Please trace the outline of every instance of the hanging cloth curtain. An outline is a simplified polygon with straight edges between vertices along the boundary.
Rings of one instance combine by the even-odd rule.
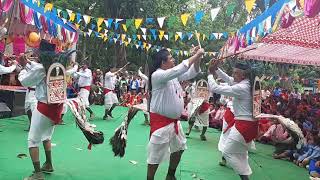
[[[31,8],[27,8],[29,9],[26,15],[26,8],[24,4],[20,2],[19,1],[20,16],[21,22],[25,24],[31,24],[33,16],[33,11]]]
[[[42,30],[42,26],[40,20],[39,19],[36,11],[34,11],[33,16],[35,25],[40,32]]]
[[[312,17],[316,16],[320,11],[320,0],[305,0],[304,8],[304,12],[306,16],[311,18]]]
[[[8,12],[11,8],[13,4],[14,1],[12,0],[6,0],[5,3],[6,4],[2,4],[1,0],[0,3],[0,11],[3,12]]]

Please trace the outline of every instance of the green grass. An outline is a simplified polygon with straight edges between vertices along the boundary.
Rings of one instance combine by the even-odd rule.
[[[109,142],[110,137],[112,136],[116,127],[120,125],[125,115],[127,109],[122,107],[117,107],[113,113],[116,118],[106,121],[102,121],[103,111],[103,106],[94,106],[93,109],[96,114],[96,118],[91,122],[97,125],[97,129],[103,131],[105,135],[105,142],[101,145],[93,146],[91,151],[87,150],[87,141],[82,133],[75,125],[72,115],[69,113],[65,115],[64,120],[67,124],[63,126],[56,126],[52,141],[56,146],[52,149],[55,172],[50,175],[46,175],[46,179],[51,180],[85,180],[89,179],[100,180],[129,180],[146,179],[146,146],[148,142],[149,132],[149,127],[142,125],[144,119],[143,115],[140,111],[130,125],[128,135],[128,140],[125,158],[114,157]],[[202,179],[209,180],[235,180],[239,179],[232,169],[218,165],[221,155],[217,148],[220,132],[214,129],[209,129],[207,133],[207,142],[200,141],[199,132],[193,131],[188,140],[188,148],[183,155],[180,165],[177,170],[177,179],[188,180]],[[14,118],[0,120],[0,164],[0,180],[18,180],[31,174],[33,167],[28,153],[27,142],[27,133],[23,130],[27,128],[28,122],[26,115]],[[273,146],[258,144],[256,153],[250,153],[250,164],[253,171],[251,178],[253,180],[308,180],[308,170],[300,168],[289,162],[281,160],[275,160],[271,158]],[[161,180],[165,179],[168,166],[168,161],[160,166],[156,176],[156,180]],[[45,158],[42,146],[40,150],[41,158],[41,163],[44,163]],[[29,157],[20,159],[16,156],[21,153],[27,154]],[[130,160],[138,161],[136,165],[130,163]],[[187,128],[187,123],[183,121],[183,126]],[[192,178],[194,174],[198,178]]]

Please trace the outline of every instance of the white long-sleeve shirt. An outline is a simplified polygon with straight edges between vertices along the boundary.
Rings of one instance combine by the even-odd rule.
[[[189,68],[189,60],[184,60],[183,62],[176,66],[168,70],[158,69],[152,74],[152,95],[150,107],[150,111],[167,117],[169,118],[176,119],[180,117],[184,109],[183,90],[179,82],[180,81],[188,80],[193,78],[200,72],[197,72],[193,65]]]
[[[2,65],[0,65],[0,75],[11,73],[16,69],[16,65],[13,65],[9,67],[6,67]]]
[[[19,81],[20,81],[23,86],[28,87],[36,86],[35,95],[37,100],[44,103],[47,103],[47,93],[46,78],[46,74],[43,65],[35,62],[31,62],[30,66],[27,68],[30,70],[25,70],[20,72],[18,76]]]
[[[105,75],[104,86],[104,88],[106,88],[110,90],[114,90],[115,88],[115,86],[117,79],[115,74],[109,71],[109,73],[108,71]]]
[[[212,74],[208,76],[209,90],[214,93],[221,94],[226,96],[233,97],[233,107],[235,118],[235,119],[244,120],[253,120],[252,115],[252,99],[251,88],[250,83],[248,79],[246,79],[238,83],[235,83],[232,77],[230,77],[221,70],[220,69],[215,73],[221,78],[225,81],[230,85],[219,85],[214,78]]]
[[[73,67],[67,70],[66,69],[66,74],[71,76],[75,76],[74,75],[78,70],[78,65],[74,65]]]
[[[82,68],[79,72],[74,73],[79,77],[78,82],[79,87],[91,86],[92,82],[92,74],[91,70],[87,68],[88,69],[83,70]]]

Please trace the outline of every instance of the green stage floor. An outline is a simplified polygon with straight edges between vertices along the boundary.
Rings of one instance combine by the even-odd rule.
[[[149,131],[149,127],[141,125],[144,121],[143,114],[139,112],[129,127],[127,147],[125,157],[123,158],[114,157],[109,143],[109,139],[113,134],[116,127],[121,123],[127,109],[122,107],[117,107],[114,111],[114,119],[107,121],[102,121],[103,111],[103,106],[96,106],[92,108],[96,114],[96,118],[91,122],[97,125],[97,129],[103,131],[105,135],[105,144],[92,147],[91,151],[87,150],[87,141],[82,133],[75,125],[72,115],[69,113],[63,118],[67,124],[63,126],[57,126],[53,136],[52,143],[57,144],[53,148],[53,160],[55,171],[52,175],[46,175],[46,179],[53,180],[85,180],[89,179],[98,180],[135,180],[146,179],[146,146],[148,142]],[[238,176],[229,168],[219,166],[218,163],[221,157],[217,148],[220,132],[214,129],[209,129],[207,133],[207,142],[200,141],[199,132],[193,131],[188,141],[188,147],[177,170],[177,179],[188,180],[197,180],[201,179],[208,180],[237,180]],[[27,147],[27,134],[24,130],[27,126],[27,116],[20,116],[20,117],[9,119],[0,119],[0,163],[0,180],[20,180],[24,177],[30,175],[33,169]],[[254,172],[251,177],[252,180],[308,180],[308,175],[307,170],[300,168],[289,162],[281,160],[275,160],[271,158],[273,146],[258,144],[256,153],[250,153],[250,164]],[[156,176],[156,180],[164,180],[167,171],[168,163],[163,163],[160,167]],[[45,159],[43,148],[41,147],[40,151],[42,163]],[[17,155],[22,153],[27,154],[27,158],[18,159]],[[183,125],[186,127],[187,123],[183,121]],[[139,163],[135,164],[129,161],[135,161]]]

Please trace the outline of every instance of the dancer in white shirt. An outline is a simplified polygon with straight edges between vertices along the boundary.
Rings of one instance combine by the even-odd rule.
[[[61,123],[61,115],[63,108],[63,104],[48,104],[47,90],[46,77],[46,67],[42,64],[34,62],[30,62],[30,70],[23,74],[19,74],[19,80],[23,86],[28,87],[36,86],[35,95],[38,101],[37,106],[32,113],[32,117],[30,129],[28,136],[28,146],[30,155],[34,168],[34,173],[30,176],[23,180],[43,180],[45,175],[40,171],[49,172],[53,172],[53,168],[51,154],[51,139],[54,129],[55,125]],[[45,41],[41,41],[40,46],[40,50],[45,52],[50,51],[50,55],[55,51],[55,46]],[[42,142],[45,150],[46,161],[40,169],[39,150],[39,146]],[[48,59],[40,59],[40,61],[47,62],[53,62],[53,56],[51,60],[49,54],[45,56]]]
[[[90,118],[93,119],[94,115],[94,114],[90,107],[89,98],[92,82],[92,73],[87,64],[85,63],[84,63],[79,71],[75,73],[75,76],[78,77],[78,83],[80,90],[80,91],[78,94],[83,100],[85,102],[86,108],[89,112],[90,114]]]
[[[170,162],[166,180],[175,180],[175,172],[183,152],[186,148],[186,139],[184,135],[182,127],[179,120],[184,108],[183,91],[179,81],[189,80],[195,77],[200,71],[200,67],[199,67],[202,55],[204,54],[204,50],[198,47],[193,50],[194,55],[176,66],[174,65],[175,60],[167,49],[162,49],[153,56],[153,62],[149,77],[149,91],[151,92],[150,115],[150,128],[151,126],[150,138],[148,146],[148,156],[147,161],[148,165],[147,180],[153,180],[158,167],[161,162],[170,156]]]
[[[32,113],[36,107],[37,105],[37,100],[35,94],[35,90],[36,86],[31,86],[33,87],[26,87],[28,88],[25,96],[25,111],[27,115],[29,120],[29,124],[28,129],[24,130],[29,132],[30,128],[32,116]],[[23,76],[31,69],[31,65],[28,63],[26,62],[30,61],[24,56],[21,56],[20,58],[20,62],[24,64],[21,65],[24,66],[24,69],[21,70],[19,74],[19,76]],[[36,60],[35,62],[37,62]]]
[[[7,67],[4,66],[0,64],[0,75],[8,74],[13,72],[17,67],[17,62],[15,61],[13,61],[11,66]]]
[[[107,119],[108,115],[109,116],[112,118],[113,118],[112,113],[113,109],[117,106],[119,102],[117,96],[115,92],[115,86],[117,82],[117,78],[116,77],[117,73],[116,73],[115,69],[112,69],[108,68],[107,71],[106,75],[105,73],[104,90],[104,96],[105,114],[103,118],[103,119]]]
[[[250,76],[251,70],[249,66],[244,64],[238,63],[233,70],[233,77],[230,77],[220,69],[217,69],[219,61],[214,61],[209,68],[209,72],[212,73],[208,77],[209,87],[212,92],[228,96],[233,98],[234,120],[232,125],[228,123],[228,127],[224,130],[225,132],[229,131],[223,146],[219,146],[220,151],[221,150],[226,161],[234,170],[239,175],[242,180],[248,180],[252,172],[248,160],[248,151],[254,138],[257,136],[258,130],[258,122],[253,118],[252,109],[252,88],[251,84],[252,76]],[[218,85],[212,74],[215,74],[215,73],[226,82],[230,85],[223,85],[225,86]]]

